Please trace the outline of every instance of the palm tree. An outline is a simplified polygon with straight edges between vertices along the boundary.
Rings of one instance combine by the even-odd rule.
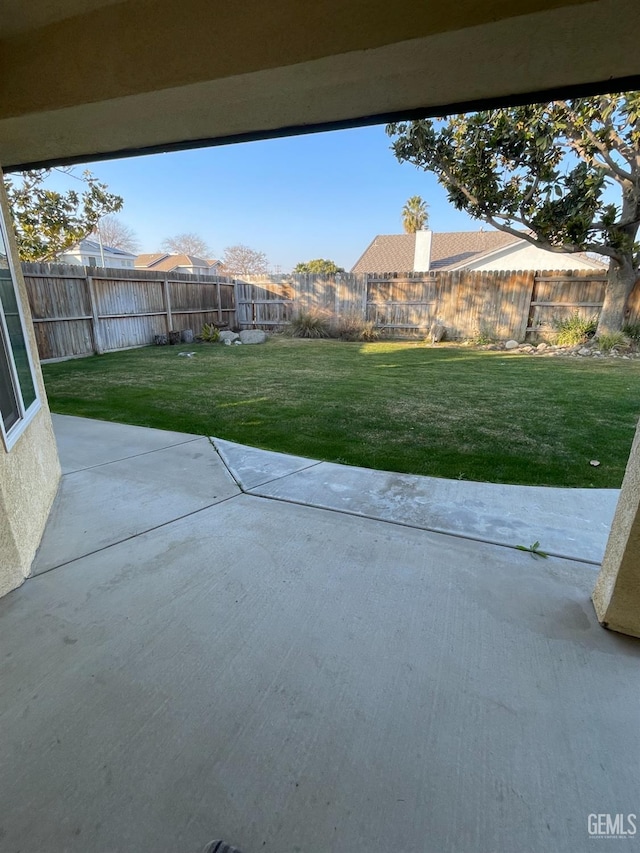
[[[428,206],[420,196],[413,196],[408,199],[402,210],[402,220],[405,233],[414,233],[428,227],[428,214],[427,210]]]

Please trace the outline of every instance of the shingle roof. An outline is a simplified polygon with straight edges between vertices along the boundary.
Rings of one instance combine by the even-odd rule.
[[[431,261],[430,270],[445,270],[463,267],[467,262],[476,261],[511,244],[519,242],[518,238],[504,232],[488,230],[490,231],[447,232],[432,233]],[[399,235],[377,235],[351,270],[355,273],[384,273],[393,272],[402,273],[414,271],[415,234],[401,234]],[[583,262],[596,268],[601,267],[606,269],[607,264],[604,260],[589,256],[583,253],[573,255]]]
[[[139,255],[136,260],[135,267],[144,267],[157,271],[162,271],[166,272],[174,270],[178,267],[199,267],[205,269],[209,269],[209,264],[206,260],[193,256],[182,253],[175,254],[158,253],[154,254]]]
[[[350,272],[357,273],[409,272],[413,270],[415,243],[415,234],[401,234],[399,235],[377,235],[352,268]]]
[[[150,267],[154,263],[159,260],[167,256],[167,253],[160,252],[158,253],[151,253],[141,254],[136,257],[135,264],[136,267]]]
[[[103,250],[115,255],[120,255],[131,258],[135,256],[130,252],[102,244],[102,248],[99,242],[86,238],[72,248],[78,249],[82,252],[91,252],[99,254]]]
[[[452,232],[432,233],[431,269],[445,269],[477,257],[487,252],[496,250],[517,241],[515,237],[500,231],[472,231],[468,232]],[[415,234],[402,234],[398,235],[377,235],[351,270],[356,273],[393,272],[408,272],[413,270],[415,245]]]
[[[434,233],[432,238],[431,269],[446,269],[452,266],[464,263],[489,252],[495,251],[513,243],[518,242],[518,238],[501,231],[473,231],[469,232],[456,232]]]

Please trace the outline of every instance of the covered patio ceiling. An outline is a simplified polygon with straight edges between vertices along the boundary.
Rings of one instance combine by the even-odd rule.
[[[257,138],[379,121],[396,116],[434,114],[482,105],[531,100],[553,93],[611,91],[640,86],[637,33],[640,29],[640,7],[636,0],[538,0],[442,3],[428,2],[390,3],[386,0],[297,2],[293,0],[231,4],[201,0],[123,0],[36,0],[30,3],[0,0],[0,161],[5,170]]]

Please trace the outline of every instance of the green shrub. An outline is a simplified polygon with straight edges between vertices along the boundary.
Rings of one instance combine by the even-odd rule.
[[[627,324],[623,326],[622,331],[626,337],[636,344],[640,344],[640,323],[635,323],[631,324]]]
[[[563,346],[570,346],[585,343],[594,336],[597,326],[597,317],[586,318],[582,316],[576,311],[570,316],[561,320],[555,320],[553,324],[556,330],[556,344]]]
[[[322,312],[310,310],[310,311],[301,311],[291,319],[290,326],[290,332],[293,337],[304,338],[326,338],[330,337],[331,331],[331,323],[328,315]]]
[[[343,314],[334,325],[333,330],[335,336],[344,341],[376,341],[380,336],[380,332],[374,322],[365,320],[357,313]]]
[[[218,328],[212,324],[205,324],[199,336],[199,340],[209,343],[214,343],[220,341],[220,332]]]
[[[495,342],[496,338],[487,325],[481,324],[479,328],[475,330],[473,337],[470,339],[472,344],[479,346],[489,345]]]
[[[622,331],[609,334],[602,334],[598,336],[597,341],[600,350],[604,352],[609,352],[613,350],[617,350],[628,346],[629,340]]]

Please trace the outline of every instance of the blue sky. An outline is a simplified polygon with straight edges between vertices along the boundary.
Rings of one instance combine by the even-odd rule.
[[[140,241],[140,251],[156,251],[164,237],[192,231],[205,238],[217,258],[228,245],[243,243],[266,253],[272,267],[289,272],[296,263],[319,257],[329,258],[349,270],[376,234],[402,233],[401,210],[408,197],[420,194],[429,205],[430,225],[436,231],[477,230],[482,224],[453,209],[433,175],[419,171],[410,164],[399,164],[391,152],[383,126],[378,126],[126,159],[85,165],[126,202],[119,218],[135,230]],[[51,183],[63,188],[77,183],[57,173]]]

